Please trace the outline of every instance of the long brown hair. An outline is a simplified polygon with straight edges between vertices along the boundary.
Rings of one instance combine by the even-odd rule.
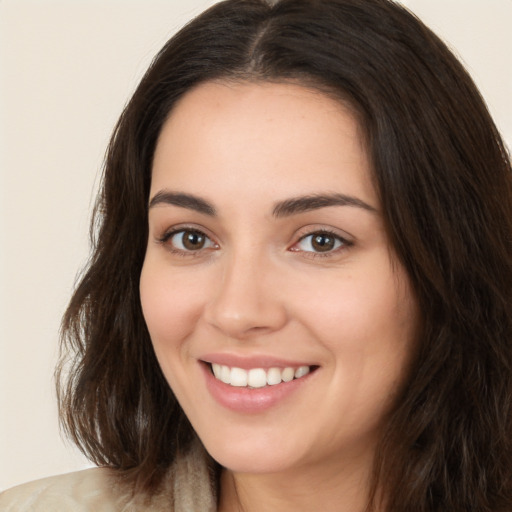
[[[138,286],[147,240],[147,208],[153,152],[162,126],[177,100],[198,83],[215,79],[279,81],[294,80],[337,95],[359,112],[390,239],[411,280],[423,315],[418,354],[408,382],[387,425],[376,455],[369,509],[376,501],[377,489],[382,489],[387,509],[394,512],[499,511],[512,510],[512,176],[509,156],[476,88],[466,71],[442,42],[412,14],[390,0],[281,0],[271,4],[261,0],[227,0],[209,9],[174,36],[158,54],[120,118],[108,149],[101,191],[92,224],[93,253],[66,312],[62,328],[63,358],[58,372],[60,409],[63,424],[76,443],[96,463],[117,468],[130,478],[136,488],[151,492],[158,484],[180,449],[184,449],[194,433],[158,366],[141,311]]]

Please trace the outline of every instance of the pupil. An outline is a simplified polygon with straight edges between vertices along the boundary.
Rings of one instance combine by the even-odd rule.
[[[195,250],[200,249],[204,246],[205,240],[204,236],[197,232],[189,232],[184,233],[182,241],[184,246],[185,247],[190,250]]]
[[[314,249],[319,252],[326,252],[333,249],[335,242],[334,238],[331,236],[323,234],[320,234],[313,237],[312,244]]]

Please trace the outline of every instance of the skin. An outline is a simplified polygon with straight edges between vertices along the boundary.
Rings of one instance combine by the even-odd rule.
[[[143,311],[159,363],[169,383],[207,450],[225,469],[222,476],[219,511],[250,511],[363,510],[374,449],[385,419],[404,380],[413,351],[419,312],[406,274],[394,255],[387,237],[371,177],[371,168],[355,115],[347,107],[322,93],[294,84],[242,83],[205,83],[182,97],[162,129],[154,157],[150,200],[162,192],[181,192],[205,199],[215,210],[215,215],[186,206],[154,201],[149,210],[149,240],[140,282]],[[232,411],[217,402],[206,387],[203,359],[210,352],[244,357],[269,356],[306,362],[317,367],[295,391],[262,413]],[[316,195],[341,194],[355,199],[358,204],[331,205],[276,217],[275,204],[286,199]],[[186,250],[180,229],[198,230],[207,236],[203,248]],[[320,253],[310,234],[328,231],[336,242],[332,249]]]

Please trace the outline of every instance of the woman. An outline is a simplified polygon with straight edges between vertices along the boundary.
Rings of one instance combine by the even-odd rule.
[[[443,43],[406,10],[386,0],[283,0],[272,6],[260,0],[228,1],[214,6],[182,30],[162,49],[121,117],[111,142],[95,222],[98,228],[94,255],[73,297],[63,322],[64,347],[77,353],[69,378],[59,386],[62,419],[73,440],[102,468],[37,482],[5,493],[0,504],[13,510],[83,509],[88,510],[251,510],[498,511],[511,509],[510,392],[512,388],[511,258],[512,208],[511,167],[505,148],[471,79]]]

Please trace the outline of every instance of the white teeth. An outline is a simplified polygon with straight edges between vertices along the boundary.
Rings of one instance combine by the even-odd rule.
[[[288,382],[294,379],[295,373],[294,369],[290,367],[286,367],[282,372],[282,379],[284,382]]]
[[[295,378],[300,378],[306,375],[310,372],[310,368],[307,366],[300,366],[295,372]]]
[[[221,380],[221,365],[220,365],[216,363],[212,363],[212,369],[214,374],[217,379]]]
[[[281,383],[282,379],[281,370],[278,368],[270,368],[267,373],[266,378],[267,384],[270,385],[276,385],[280,383]]]
[[[230,376],[231,372],[229,367],[225,366],[221,366],[221,373],[220,380],[226,384],[230,384],[231,381]]]
[[[250,369],[248,373],[248,386],[255,388],[259,388],[264,386],[267,384],[266,371],[260,368]]]
[[[247,371],[239,368],[233,367],[230,374],[230,385],[238,387],[246,387],[248,382],[248,378]]]
[[[267,370],[260,368],[254,368],[249,370],[212,363],[211,365],[213,373],[216,379],[220,380],[224,383],[237,387],[243,387],[260,388],[268,385],[273,386],[285,382],[289,382],[295,378],[298,379],[310,373],[310,366],[301,366],[297,368],[290,367],[282,368],[273,367]]]

